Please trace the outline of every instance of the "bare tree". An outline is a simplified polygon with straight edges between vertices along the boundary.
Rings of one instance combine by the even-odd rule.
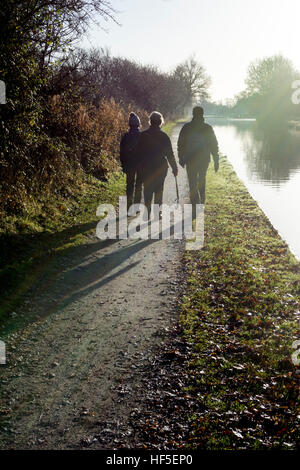
[[[196,60],[194,56],[190,56],[187,60],[180,64],[176,67],[173,73],[174,77],[178,79],[185,85],[185,98],[184,96],[185,105],[192,105],[194,101],[198,101],[209,97],[208,89],[211,83],[211,79],[207,74],[204,67]]]
[[[28,45],[27,50],[29,57],[35,56],[38,60],[39,67],[43,67],[48,64],[57,52],[61,53],[76,40],[80,38],[86,31],[88,26],[92,22],[99,24],[110,19],[115,21],[115,11],[112,6],[110,0],[22,0],[18,1],[12,0],[8,0],[1,6],[0,17],[0,35],[1,43],[5,44],[8,40],[10,48],[14,46],[17,47],[21,44],[23,50],[25,44]]]
[[[66,57],[57,69],[49,89],[49,94],[57,94],[70,85],[77,86],[84,100],[96,106],[104,98],[108,99],[113,98],[117,103],[122,103],[126,106],[132,105],[149,112],[155,109],[160,109],[165,115],[180,115],[184,104],[184,99],[186,91],[184,84],[172,74],[164,73],[152,65],[143,65],[121,57],[112,57],[107,49],[93,49],[89,51],[78,49]]]

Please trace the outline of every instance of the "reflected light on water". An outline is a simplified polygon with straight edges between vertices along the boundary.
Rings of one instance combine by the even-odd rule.
[[[221,152],[226,155],[233,166],[239,178],[244,182],[252,197],[256,200],[271,222],[285,240],[296,257],[300,260],[300,222],[299,218],[300,210],[300,132],[290,132],[286,129],[264,132],[255,122],[248,120],[229,120],[206,117],[207,122],[213,125],[219,144]]]

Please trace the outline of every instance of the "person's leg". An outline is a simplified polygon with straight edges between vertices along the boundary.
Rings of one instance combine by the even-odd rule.
[[[134,203],[137,204],[141,203],[142,193],[142,179],[140,171],[137,170],[135,174],[135,190],[134,199]]]
[[[201,204],[205,204],[206,192],[206,176],[209,163],[205,164],[204,164],[199,168],[198,175],[198,182],[199,192],[200,196]]]
[[[148,211],[148,217],[150,217],[151,206],[153,195],[154,190],[153,189],[153,185],[149,184],[149,182],[145,181],[144,182],[144,202],[146,207]]]
[[[188,177],[190,193],[190,201],[192,205],[192,209],[193,219],[196,215],[196,205],[200,203],[199,191],[198,184],[198,173],[197,168],[194,164],[190,163],[186,165],[186,168]]]
[[[131,170],[128,170],[126,173],[126,185],[127,205],[127,210],[132,205],[133,201],[134,184],[135,178],[135,172]]]
[[[161,206],[163,201],[163,192],[165,179],[165,175],[164,175],[160,177],[156,183],[154,191],[154,204],[157,204]]]
[[[163,190],[164,186],[165,176],[161,177],[160,177],[158,181],[156,183],[154,191],[154,204],[159,205],[159,216],[161,219],[162,215],[162,208],[161,208],[163,201]]]
[[[200,198],[199,199],[198,179],[198,175],[197,168],[196,166],[192,164],[187,164],[189,165],[186,165],[187,174],[189,183],[190,201],[193,204],[199,204]]]

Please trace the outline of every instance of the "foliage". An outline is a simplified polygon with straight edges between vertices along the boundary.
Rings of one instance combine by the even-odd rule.
[[[235,111],[241,114],[254,116],[263,124],[275,124],[291,118],[295,111],[295,106],[292,102],[292,83],[297,79],[298,75],[291,61],[280,55],[271,56],[252,62],[249,67],[246,82],[247,87],[244,92],[238,97],[238,101],[235,107]]]
[[[51,134],[49,127],[53,129],[53,125],[49,121],[49,103],[46,91],[49,79],[53,73],[51,61],[55,55],[60,53],[85,30],[91,18],[92,13],[99,13],[105,19],[113,15],[109,2],[100,0],[24,0],[18,1],[8,0],[0,10],[0,78],[6,83],[7,95],[7,104],[0,106],[0,137],[1,147],[0,151],[1,209],[5,213],[22,213],[27,200],[36,195],[46,187],[50,190],[59,190],[74,176],[72,173],[74,160],[69,158],[73,149],[68,148],[59,135]]]

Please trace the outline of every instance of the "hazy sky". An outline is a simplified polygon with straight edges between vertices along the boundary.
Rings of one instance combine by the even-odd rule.
[[[300,0],[295,0],[111,0],[112,4],[118,12],[116,18],[122,26],[110,22],[105,24],[106,32],[92,25],[88,36],[81,45],[85,47],[95,46],[108,47],[113,55],[119,55],[136,60],[145,64],[157,64],[163,71],[168,71],[192,54],[204,65],[212,78],[211,97],[216,100],[230,98],[243,89],[247,68],[251,60],[261,57],[281,53],[292,60],[296,68],[300,69]]]

